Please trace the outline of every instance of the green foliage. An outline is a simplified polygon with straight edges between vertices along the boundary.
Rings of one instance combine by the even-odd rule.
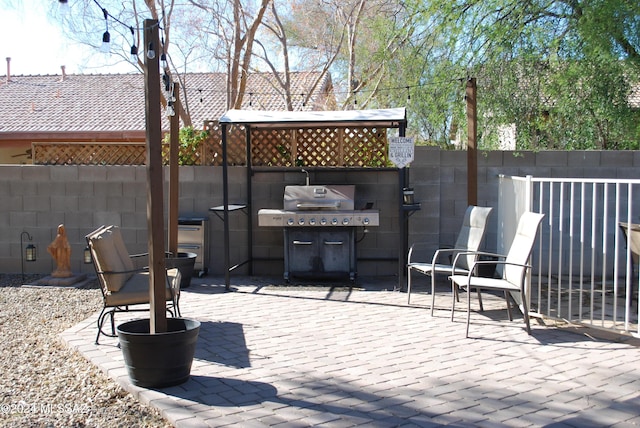
[[[640,85],[640,3],[623,0],[597,0],[593,2],[555,2],[504,0],[457,0],[445,3],[427,0],[422,11],[422,24],[416,24],[416,29],[430,29],[412,57],[414,65],[423,65],[420,74],[415,70],[409,73],[419,77],[423,90],[421,96],[412,97],[411,103],[425,139],[438,141],[446,146],[446,129],[459,122],[461,131],[466,130],[463,104],[453,88],[447,89],[446,77],[462,77],[466,74],[476,77],[478,82],[478,125],[479,149],[498,149],[505,128],[514,131],[517,150],[555,149],[638,149],[640,144],[639,120],[640,113],[629,106],[628,97],[632,85]],[[435,81],[439,86],[435,90],[423,84]]]
[[[196,165],[200,163],[199,161],[201,154],[201,145],[209,136],[209,132],[206,130],[198,130],[191,126],[180,128],[179,135],[179,150],[178,161],[179,165]],[[170,139],[170,135],[166,134],[163,140],[165,144],[168,144]]]

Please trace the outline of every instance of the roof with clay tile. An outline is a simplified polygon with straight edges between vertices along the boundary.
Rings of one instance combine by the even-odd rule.
[[[145,131],[145,119],[144,76],[140,74],[112,74],[78,75],[28,75],[10,76],[10,80],[0,75],[0,133],[32,132],[81,132],[85,133],[100,132]],[[207,120],[216,120],[227,110],[225,85],[226,75],[219,73],[195,73],[182,76],[181,95],[183,106],[190,113],[194,126],[199,127]],[[314,87],[319,74],[314,72],[292,72],[291,87],[293,109],[297,111],[322,110],[331,107],[332,93],[330,76],[326,76]],[[249,76],[242,108],[261,110],[286,110],[286,105],[278,85],[274,84],[274,76],[269,73],[257,73]],[[168,129],[168,122],[165,117],[164,129]]]

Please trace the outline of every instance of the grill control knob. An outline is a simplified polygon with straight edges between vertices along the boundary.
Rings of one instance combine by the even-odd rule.
[[[304,225],[305,221],[305,219],[304,218],[300,218],[298,221],[299,226],[300,225]]]
[[[338,222],[337,218],[333,218],[331,221],[332,226],[333,225],[337,225],[338,223]]]
[[[292,226],[294,224],[294,220],[293,218],[289,218],[287,221],[287,225]]]
[[[311,218],[309,221],[309,225],[313,226],[314,224],[315,226],[316,222],[315,218]]]
[[[344,225],[348,225],[349,223],[349,218],[345,218],[342,220],[342,224]]]
[[[325,225],[327,224],[327,220],[326,218],[322,218],[320,221],[320,224],[324,226]]]
[[[370,221],[370,219],[366,217],[362,220],[362,221],[364,225],[369,225]]]

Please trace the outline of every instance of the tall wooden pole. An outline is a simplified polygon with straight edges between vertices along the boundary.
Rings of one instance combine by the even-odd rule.
[[[178,247],[178,231],[179,199],[179,119],[180,110],[179,84],[174,82],[173,91],[173,95],[176,100],[173,105],[175,113],[170,119],[170,144],[169,167],[169,187],[168,230],[169,250],[175,258],[177,257]]]
[[[156,52],[160,52],[158,29],[158,21],[148,19],[144,21],[145,67],[145,95],[147,186],[147,217],[150,284],[149,288],[150,306],[150,333],[153,334],[167,331],[166,308],[166,279],[164,253],[163,184],[161,111],[160,88],[159,59],[158,55],[149,55],[151,46]]]
[[[477,93],[476,78],[469,78],[466,87],[466,103],[467,125],[468,134],[467,149],[467,195],[468,205],[477,205],[477,106],[476,99]]]

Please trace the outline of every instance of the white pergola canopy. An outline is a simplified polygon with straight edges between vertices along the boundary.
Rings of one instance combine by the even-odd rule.
[[[392,128],[397,128],[406,122],[406,108],[398,108],[361,110],[331,111],[267,111],[245,110],[230,110],[218,119],[220,124],[247,124],[254,128],[271,128],[278,129],[298,127],[356,126],[374,126]]]

